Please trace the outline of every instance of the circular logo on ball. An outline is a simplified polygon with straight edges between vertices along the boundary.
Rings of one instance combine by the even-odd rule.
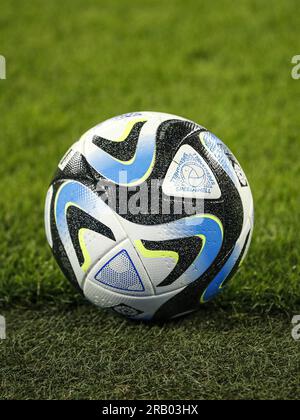
[[[181,168],[181,176],[183,181],[189,186],[193,188],[196,188],[205,185],[206,179],[206,177],[204,169],[198,164],[194,162],[186,162]]]

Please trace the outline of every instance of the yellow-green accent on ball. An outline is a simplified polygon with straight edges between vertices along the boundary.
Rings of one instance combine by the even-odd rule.
[[[141,254],[143,256],[146,258],[169,258],[173,259],[176,263],[177,264],[179,260],[179,255],[178,253],[174,251],[162,250],[149,250],[144,247],[141,240],[136,240],[135,239],[134,244],[136,248]]]
[[[84,259],[84,263],[81,268],[86,273],[91,265],[91,258],[86,246],[84,238],[84,236],[85,232],[89,229],[81,228],[78,233],[78,236],[80,247],[82,251]]]

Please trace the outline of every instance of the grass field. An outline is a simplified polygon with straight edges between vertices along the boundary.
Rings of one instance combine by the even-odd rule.
[[[229,1],[159,0],[115,0],[107,1],[73,0],[44,2],[35,0],[29,2],[2,0],[0,17],[0,52],[7,60],[7,80],[0,80],[0,218],[0,312],[8,318],[8,339],[0,343],[0,398],[275,398],[299,398],[299,345],[290,338],[291,315],[300,311],[299,219],[300,133],[299,107],[300,81],[291,78],[291,57],[300,53],[299,2],[290,0],[233,2]],[[255,201],[256,223],[252,246],[244,265],[224,294],[197,314],[175,323],[152,327],[127,323],[86,304],[67,283],[58,269],[45,241],[43,222],[44,197],[53,172],[61,156],[82,133],[95,124],[114,115],[137,110],[163,111],[185,116],[204,125],[225,141],[239,159],[250,181]]]
[[[281,315],[276,317],[251,315],[218,310],[212,311],[202,311],[192,317],[160,326],[136,325],[96,310],[90,306],[73,308],[63,311],[52,310],[34,311],[12,310],[7,312],[8,327],[12,330],[5,346],[0,346],[6,364],[2,369],[3,398],[63,398],[72,399],[76,398],[157,399],[259,398],[299,398],[299,347],[290,337],[290,320]]]

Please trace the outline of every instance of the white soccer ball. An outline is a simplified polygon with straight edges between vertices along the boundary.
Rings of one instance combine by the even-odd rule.
[[[110,119],[96,126],[83,135],[70,149],[60,162],[47,195],[45,210],[45,223],[48,242],[58,263],[66,277],[93,303],[133,319],[156,320],[171,318],[196,310],[202,304],[218,294],[241,263],[249,247],[253,228],[253,201],[248,181],[239,163],[223,142],[203,127],[189,120],[169,114],[150,112],[135,112]]]

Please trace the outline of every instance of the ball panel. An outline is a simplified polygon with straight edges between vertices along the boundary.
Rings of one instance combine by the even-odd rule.
[[[179,197],[183,197],[199,199],[219,199],[221,196],[221,192],[213,172],[205,161],[189,144],[183,144],[178,150],[166,174],[162,187],[163,193],[170,196]]]
[[[139,253],[139,255],[154,285],[156,294],[166,293],[168,291],[178,288],[180,278],[196,260],[205,246],[203,236],[196,235],[196,236],[187,237],[157,241],[141,240],[143,241],[135,241],[135,245]],[[184,279],[182,277],[181,285],[185,285]]]
[[[100,258],[95,262],[85,278],[83,288],[85,289],[87,283],[93,283],[100,286],[102,288],[114,291],[120,294],[140,297],[154,295],[154,290],[151,281],[134,247],[129,239],[125,239]]]
[[[68,180],[60,183],[55,192],[53,203],[53,210],[52,229],[59,237],[59,247],[56,251],[56,256],[62,255],[61,264],[66,266],[68,272],[70,264],[79,285],[82,285],[86,273],[95,262],[117,243],[121,242],[126,238],[126,234],[118,220],[115,213],[98,197],[96,193],[78,181]],[[66,263],[65,255],[69,262]]]

